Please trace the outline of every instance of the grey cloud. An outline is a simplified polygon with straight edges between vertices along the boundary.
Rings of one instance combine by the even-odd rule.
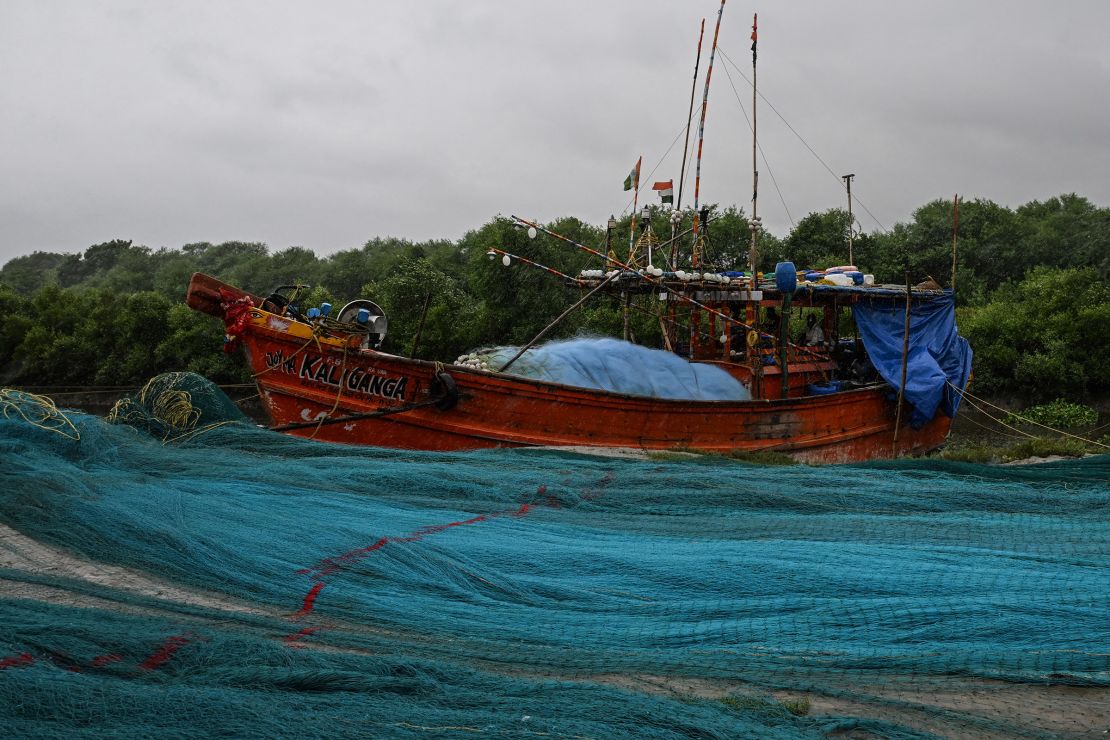
[[[54,4],[15,0],[0,5],[0,65],[5,71],[0,122],[0,261],[37,249],[75,251],[116,235],[154,246],[233,238],[267,241],[274,249],[301,243],[322,252],[358,245],[374,235],[454,238],[499,213],[519,212],[545,219],[571,214],[599,223],[627,206],[620,183],[637,156],[644,154],[645,173],[657,164],[685,120],[699,18],[707,18],[704,73],[718,2],[458,2],[390,3],[122,2]],[[759,7],[728,3],[720,43],[744,74],[750,74],[750,13],[760,10],[760,88],[834,170],[857,172],[856,193],[888,228],[931,198],[966,192],[1012,205],[1070,190],[1110,203],[1106,89],[1110,89],[1110,51],[1102,39],[1110,13],[1105,2],[1078,0],[1062,6],[1039,2],[834,3],[802,0]],[[701,200],[746,206],[750,196],[750,138],[718,56],[709,108]],[[760,138],[793,217],[844,203],[837,181],[761,103]],[[760,207],[771,229],[783,234],[790,223],[764,170]],[[658,179],[677,177],[681,142],[656,172]],[[750,89],[730,69],[745,107]]]

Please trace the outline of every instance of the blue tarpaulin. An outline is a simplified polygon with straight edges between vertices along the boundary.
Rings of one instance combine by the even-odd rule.
[[[950,417],[954,416],[959,404],[959,395],[947,383],[963,390],[969,377],[973,353],[966,339],[958,335],[955,320],[953,295],[949,292],[923,301],[917,299],[911,304],[905,399],[914,407],[909,422],[916,428],[933,419],[939,406]],[[861,300],[854,308],[856,323],[870,359],[882,378],[896,389],[900,389],[905,323],[905,303],[887,300]]]

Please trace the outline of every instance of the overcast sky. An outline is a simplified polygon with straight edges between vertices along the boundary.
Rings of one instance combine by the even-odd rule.
[[[699,20],[706,17],[705,70],[718,2],[628,0],[353,2],[138,2],[1,0],[0,13],[0,262],[36,250],[73,252],[116,237],[157,248],[202,241],[265,241],[273,251],[298,244],[322,254],[359,246],[372,236],[455,239],[501,212],[548,220],[572,214],[597,224],[629,207],[621,182],[642,153],[645,180],[678,178],[682,142],[670,147],[686,121]],[[1110,5],[1108,1],[935,0],[931,2],[779,0],[761,5],[732,0],[725,7],[705,134],[701,201],[748,206],[751,195],[750,44],[752,12],[759,14],[759,90],[830,168],[828,172],[762,100],[757,114],[762,148],[760,210],[770,231],[783,235],[805,213],[846,205],[837,174],[856,173],[854,192],[879,223],[856,207],[864,231],[910,219],[913,209],[934,198],[985,197],[1010,206],[1071,191],[1110,206]]]

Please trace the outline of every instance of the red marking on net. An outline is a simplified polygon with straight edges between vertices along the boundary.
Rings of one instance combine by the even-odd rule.
[[[168,637],[161,646],[144,661],[138,666],[144,670],[153,670],[159,668],[171,659],[175,654],[179,650],[194,639],[191,633]]]
[[[315,602],[319,594],[326,585],[322,582],[317,582],[309,591],[304,598],[303,605],[301,609],[291,615],[290,619],[298,619],[310,613],[314,608]]]
[[[11,668],[31,666],[34,662],[34,657],[29,653],[25,652],[21,654],[0,658],[0,670]]]
[[[321,629],[320,627],[306,627],[296,633],[287,635],[282,639],[292,647],[300,648],[305,646],[295,644],[301,641],[302,638],[310,636]]]
[[[314,566],[296,571],[300,575],[308,575],[316,582],[305,596],[302,608],[289,617],[293,620],[300,619],[313,611],[317,597],[325,585],[322,579],[336,572],[344,566],[356,563],[390,543],[406,543],[417,542],[430,535],[439,533],[452,528],[471,525],[487,521],[499,517],[510,516],[518,518],[528,515],[536,505],[556,508],[561,504],[552,496],[547,494],[547,485],[540,485],[535,495],[546,498],[545,502],[537,504],[525,502],[516,509],[479,515],[463,520],[442,524],[423,526],[406,536],[396,537],[382,537],[371,545],[349,551],[340,555],[323,559]],[[613,475],[610,471],[598,485],[603,486],[612,480]]]
[[[441,524],[422,526],[407,536],[389,537],[382,537],[371,545],[349,551],[340,555],[326,558],[313,566],[295,571],[301,575],[308,575],[316,581],[336,572],[344,566],[356,563],[390,543],[405,543],[418,542],[427,536],[445,531],[452,528],[468,526],[505,516],[520,517],[528,515],[536,504],[523,503],[517,509],[478,515],[467,519]],[[319,589],[323,585],[318,583],[306,598],[305,606],[297,615],[311,611],[310,597],[315,600],[313,593],[319,593]],[[542,497],[546,492],[546,486],[541,485],[536,492]]]

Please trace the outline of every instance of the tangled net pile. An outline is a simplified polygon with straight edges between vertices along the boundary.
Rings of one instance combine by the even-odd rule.
[[[1076,736],[1101,733],[1110,723],[1110,455],[1019,469],[936,461],[903,461],[854,466],[765,468],[716,459],[632,462],[531,449],[444,454],[330,446],[282,436],[203,411],[187,436],[141,417],[138,403],[115,423],[66,411],[80,438],[62,436],[16,412],[0,416],[0,714],[9,733],[40,736],[265,735],[283,736],[772,737]]]

